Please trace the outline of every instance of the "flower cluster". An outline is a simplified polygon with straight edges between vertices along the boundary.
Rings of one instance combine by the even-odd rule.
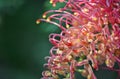
[[[49,39],[49,40],[53,45],[52,49],[50,51],[50,56],[46,57],[46,60],[49,62],[44,66],[48,69],[42,73],[43,77],[42,79],[75,79],[75,72],[79,72],[82,76],[87,78],[88,79],[97,79],[95,75],[94,74],[93,70],[99,70],[100,68],[107,69],[118,72],[118,79],[120,79],[120,4],[120,0],[50,0],[50,4],[51,3],[55,6],[57,2],[63,3],[67,4],[62,8],[58,10],[52,10],[48,11],[43,14],[43,19],[39,19],[38,18],[37,23],[41,23],[39,22],[42,21],[48,22],[54,24],[60,28],[62,33],[58,34],[50,34]],[[118,69],[115,69],[114,66],[116,63],[119,67]],[[46,15],[50,13],[54,13],[49,16]],[[106,67],[101,66],[105,63]]]

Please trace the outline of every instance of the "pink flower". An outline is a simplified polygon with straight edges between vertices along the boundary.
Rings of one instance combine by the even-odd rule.
[[[43,16],[44,19],[38,19],[37,22],[38,24],[41,20],[42,21],[48,22],[56,25],[61,29],[61,33],[59,34],[50,34],[49,39],[52,44],[53,44],[53,48],[50,51],[50,57],[47,57],[47,59],[48,63],[44,65],[48,68],[48,70],[43,72],[43,78],[41,79],[58,79],[62,77],[62,78],[67,79],[75,79],[75,72],[80,72],[80,74],[88,79],[97,79],[95,75],[94,74],[93,70],[106,69],[112,70],[118,72],[118,79],[120,78],[120,69],[115,69],[114,68],[115,63],[118,64],[119,68],[120,68],[120,1],[118,0],[51,0],[50,3],[52,3],[54,7],[55,6],[57,2],[62,2],[66,3],[65,7],[58,10],[51,10],[44,13]],[[52,12],[55,13],[47,17],[47,14]],[[106,66],[107,67],[101,67],[105,62]],[[80,67],[83,66],[85,67],[83,69],[77,68]],[[58,19],[58,22],[54,21]],[[47,19],[44,18],[48,17],[47,18]]]

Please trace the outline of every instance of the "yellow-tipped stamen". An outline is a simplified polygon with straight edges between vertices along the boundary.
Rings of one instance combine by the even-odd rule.
[[[68,57],[67,55],[67,59],[70,60],[73,58],[70,54]]]
[[[40,20],[38,20],[37,19],[36,24],[40,24]]]
[[[53,0],[50,0],[51,5],[53,2]]]
[[[46,14],[42,14],[44,15],[41,17],[46,18]]]
[[[50,20],[50,18],[45,19],[49,22]]]
[[[45,75],[47,76],[51,76],[53,74],[49,71],[45,71]]]
[[[89,9],[85,8],[84,7],[83,12],[87,13],[88,11],[89,13]]]
[[[94,21],[97,21],[97,17],[92,17],[93,22]]]
[[[66,28],[70,28],[71,27],[67,24],[66,23]]]
[[[92,75],[90,73],[87,77],[87,79],[92,79]]]
[[[79,13],[75,12],[74,11],[74,15],[77,16],[79,15]]]
[[[57,54],[62,54],[63,52],[59,49],[57,49]]]

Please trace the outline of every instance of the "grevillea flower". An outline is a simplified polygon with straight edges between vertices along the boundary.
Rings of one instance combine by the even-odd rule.
[[[39,19],[38,18],[37,23],[41,23],[39,22],[42,21],[48,22],[54,24],[60,28],[61,29],[61,33],[60,34],[56,34],[54,33],[49,35],[49,40],[53,45],[53,46],[50,51],[50,56],[46,57],[46,60],[49,62],[44,66],[48,69],[42,73],[43,77],[42,79],[75,79],[75,72],[79,72],[80,74],[88,79],[97,79],[97,78],[94,74],[93,70],[106,69],[118,72],[118,76],[117,79],[120,79],[120,0],[50,0],[50,4],[51,2],[55,7],[57,2],[63,3],[67,4],[62,8],[58,10],[52,10],[48,11],[43,14],[43,19]],[[117,69],[113,66],[117,63],[118,67]],[[46,15],[50,13],[52,13],[50,16]],[[107,65],[104,68],[103,64]]]

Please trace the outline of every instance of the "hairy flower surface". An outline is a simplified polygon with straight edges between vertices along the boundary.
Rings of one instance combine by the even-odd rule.
[[[53,6],[56,6],[57,1],[58,2],[67,4],[62,8],[58,10],[52,10],[48,11],[43,14],[43,19],[38,19],[36,23],[40,23],[40,21],[43,21],[51,23],[56,25],[61,29],[61,33],[60,34],[56,34],[54,33],[49,35],[49,40],[53,45],[53,46],[50,51],[50,56],[46,57],[46,60],[49,62],[44,66],[48,69],[42,73],[43,77],[42,79],[75,79],[75,72],[79,72],[82,76],[87,78],[88,79],[97,79],[97,78],[94,74],[93,70],[106,69],[107,69],[118,72],[118,76],[117,79],[120,79],[120,4],[120,0],[50,0],[50,4],[51,2]],[[115,69],[114,66],[116,63],[119,67],[118,69]],[[48,16],[46,15],[50,13],[54,13],[52,15]],[[107,67],[103,67],[103,64],[107,65],[105,66]]]

